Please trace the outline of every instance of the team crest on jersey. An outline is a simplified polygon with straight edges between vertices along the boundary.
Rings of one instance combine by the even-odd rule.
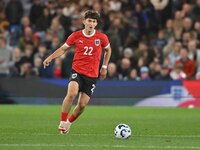
[[[75,79],[77,77],[77,73],[73,73],[72,75],[72,79]]]
[[[99,39],[95,39],[95,45],[98,46],[100,45],[100,40]]]

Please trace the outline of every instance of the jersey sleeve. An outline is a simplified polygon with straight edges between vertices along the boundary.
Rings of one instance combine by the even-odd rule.
[[[75,38],[76,40],[75,35],[77,34],[73,33],[67,38],[66,42],[65,42],[68,47],[69,47],[75,44]]]
[[[107,35],[103,34],[102,39],[101,43],[102,41],[102,44],[101,44],[103,48],[106,48],[110,46],[110,43],[108,39]]]

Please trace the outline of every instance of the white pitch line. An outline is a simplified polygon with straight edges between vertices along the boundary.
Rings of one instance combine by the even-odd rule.
[[[75,144],[77,145],[71,144],[66,145],[64,144],[0,144],[0,147],[77,147],[84,148],[82,147],[98,148],[130,148],[151,149],[200,149],[200,147],[196,146],[136,146],[120,145],[91,145]]]
[[[200,138],[200,135],[133,135],[133,137],[145,137],[160,138]],[[41,136],[57,136],[61,134],[58,133],[54,133],[56,134],[52,133],[29,133],[21,132],[13,133],[15,132],[10,133],[6,132],[0,132],[0,135],[34,135],[38,136],[36,135]],[[70,135],[75,136],[112,136],[115,134],[103,134],[95,133],[97,134],[91,133],[87,133],[89,134],[83,133],[70,133]]]

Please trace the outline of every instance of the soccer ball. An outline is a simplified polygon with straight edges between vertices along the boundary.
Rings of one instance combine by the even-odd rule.
[[[125,139],[129,138],[131,135],[131,129],[128,125],[124,124],[120,124],[118,125],[117,125],[114,131],[114,134],[116,138]]]

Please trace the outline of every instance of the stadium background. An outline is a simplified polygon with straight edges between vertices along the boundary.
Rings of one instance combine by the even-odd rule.
[[[65,91],[67,87],[68,79],[70,73],[73,56],[73,46],[68,53],[57,59],[45,70],[42,65],[42,61],[59,46],[64,43],[66,38],[73,32],[82,28],[81,19],[81,14],[88,9],[93,9],[100,12],[102,19],[98,29],[108,35],[113,50],[110,62],[108,66],[108,77],[106,81],[98,83],[106,88],[97,88],[91,104],[135,105],[140,106],[186,106],[199,107],[198,95],[195,89],[199,86],[200,54],[200,20],[199,16],[200,8],[200,0],[193,1],[185,0],[164,0],[166,1],[148,0],[88,0],[61,0],[57,1],[53,0],[11,0],[9,1],[3,0],[0,5],[0,51],[1,103],[37,104],[56,104],[61,103],[61,94],[65,96],[65,92],[56,92],[48,95],[48,86],[52,86],[55,91]],[[41,93],[33,94],[42,85]],[[30,81],[38,81],[32,83]],[[154,87],[153,89],[148,87]]]

